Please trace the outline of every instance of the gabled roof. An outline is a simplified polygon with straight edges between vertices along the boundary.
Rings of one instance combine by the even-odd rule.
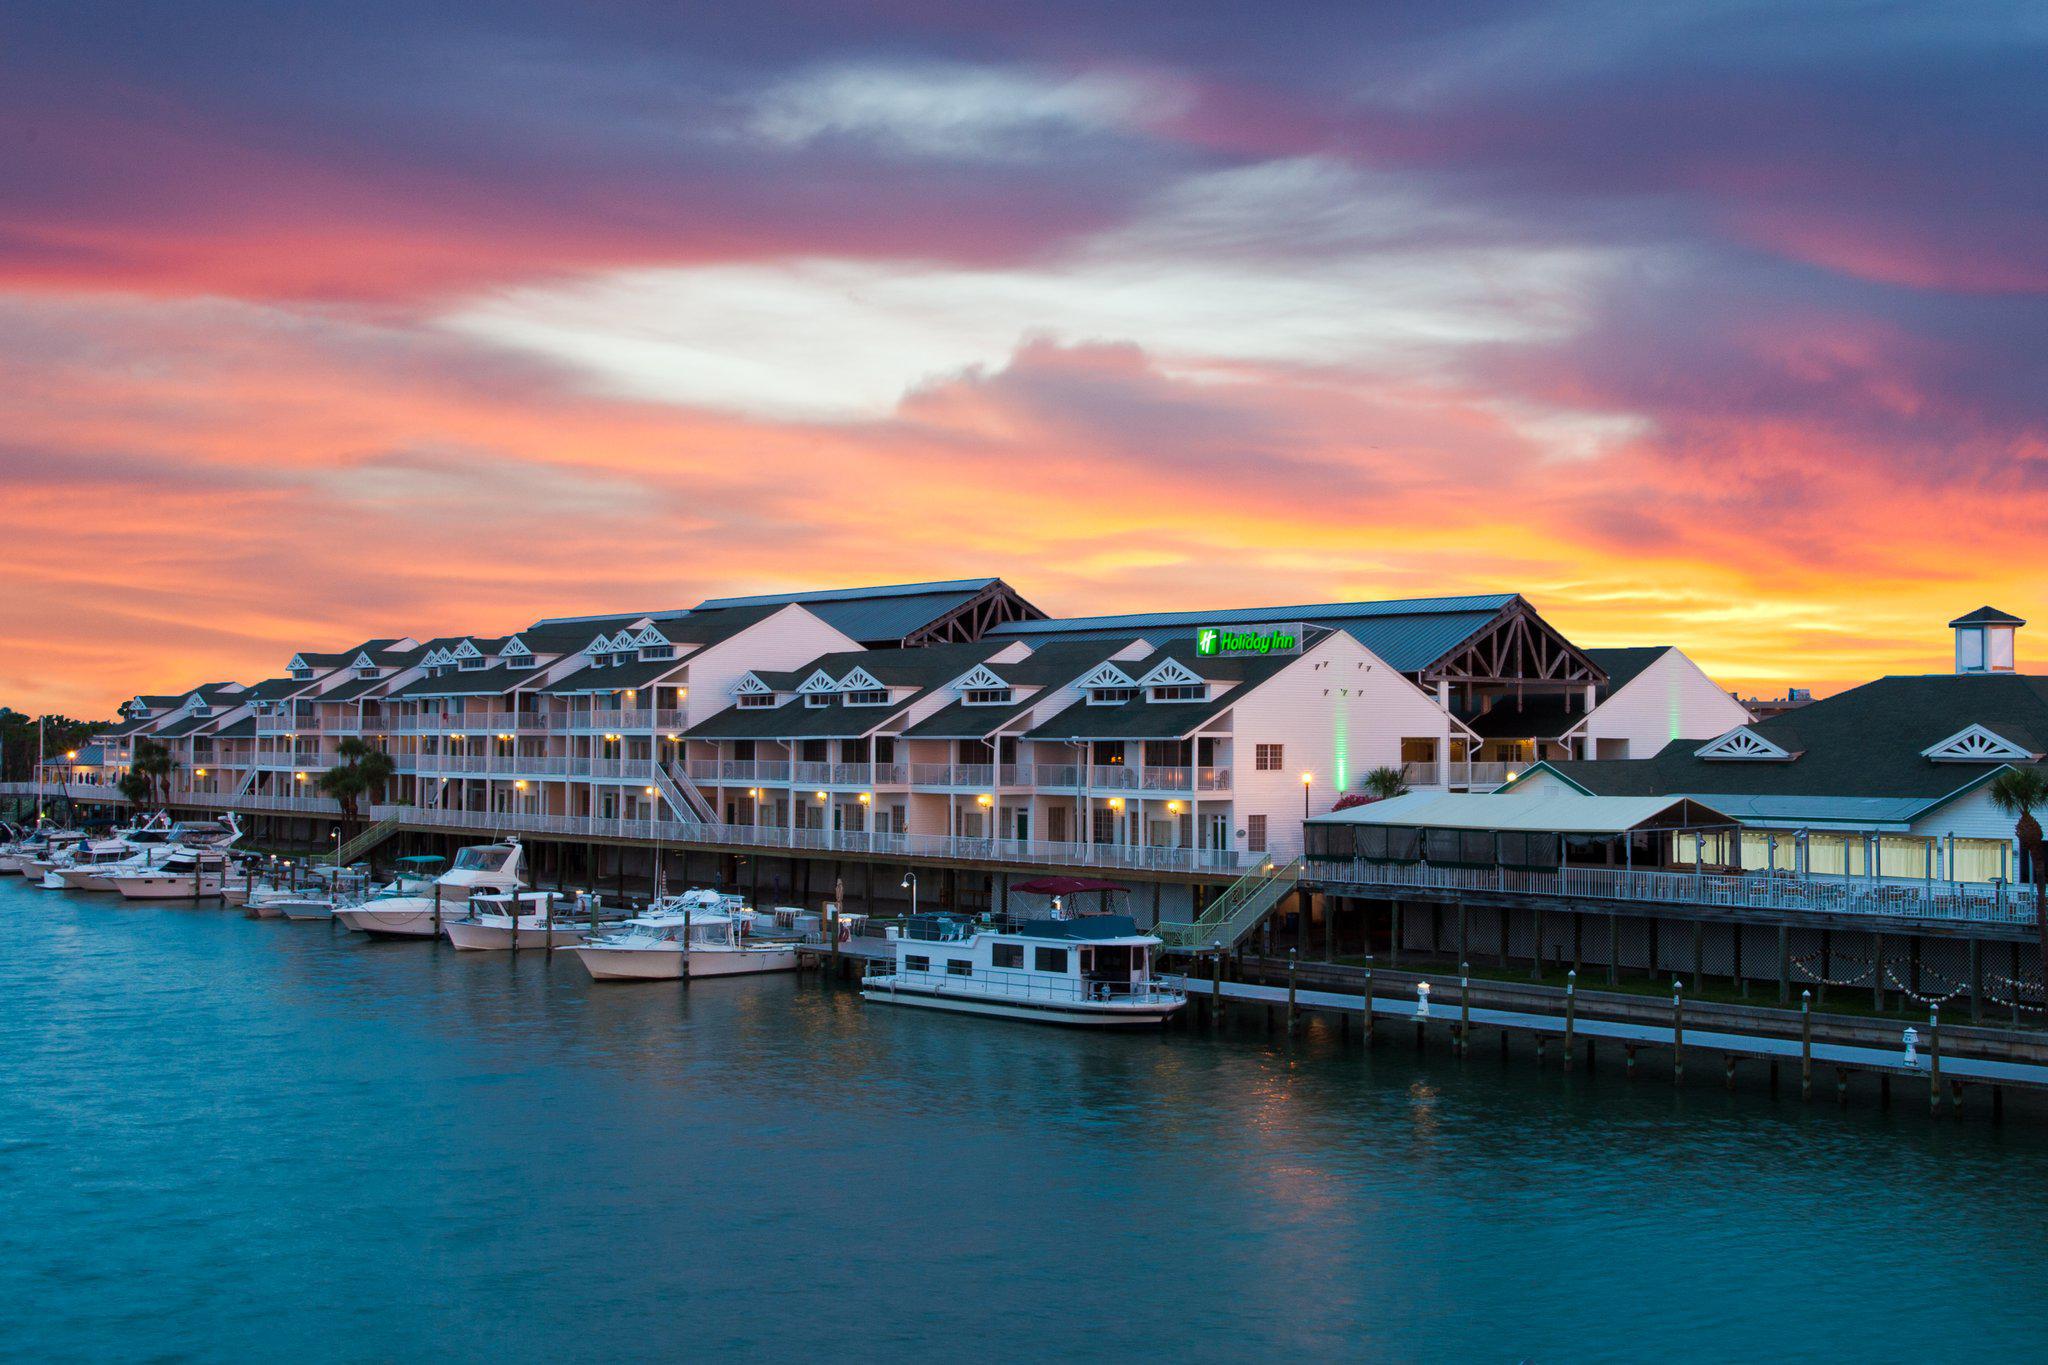
[[[1755,795],[1780,799],[1772,807],[1781,813],[1826,801],[1863,800],[1925,808],[1974,785],[1999,768],[1996,760],[1975,764],[1933,761],[1925,752],[1977,724],[1999,734],[2048,735],[2048,677],[2016,674],[1937,674],[1887,677],[1741,729],[1797,757],[1791,761],[1718,761],[1697,756],[1698,740],[1676,739],[1653,757],[1639,760],[1554,762],[1543,765],[1584,790],[1596,794],[1697,794],[1728,809],[1721,796]]]
[[[289,697],[312,687],[312,681],[281,677],[264,680],[246,689],[236,700],[245,702],[278,700]]]
[[[647,687],[685,666],[685,660],[670,658],[655,660],[636,660],[627,663],[600,667],[589,665],[571,672],[539,690],[551,694],[600,693]],[[519,670],[526,678],[536,677],[535,670]]]
[[[499,694],[513,690],[521,684],[534,682],[538,675],[534,669],[515,669],[503,664],[496,664],[483,669],[456,672],[437,677],[423,677],[416,679],[391,695],[398,697],[431,697]]]
[[[1425,670],[1495,620],[1502,610],[1517,600],[1516,594],[1487,594],[1368,602],[1303,604],[1202,611],[1163,612],[1019,622],[993,628],[991,637],[1025,639],[1076,639],[1134,635],[1154,644],[1192,638],[1200,627],[1212,625],[1302,623],[1346,631],[1397,671],[1414,673]]]
[[[983,578],[707,599],[692,611],[700,612],[800,604],[858,643],[878,647],[918,643],[918,636],[938,629],[957,614],[984,602],[993,604],[997,614],[1005,619],[1014,616],[1038,617],[1044,614],[1020,597],[999,578]]]
[[[915,699],[914,695],[886,705],[868,706],[845,706],[836,701],[814,708],[797,699],[769,708],[727,707],[686,732],[687,737],[701,739],[758,739],[859,738],[885,726],[909,710]]]
[[[1668,645],[1652,646],[1596,648],[1588,648],[1583,651],[1608,675],[1608,682],[1600,686],[1597,697],[1602,701],[1631,682],[1651,665],[1675,647]]]

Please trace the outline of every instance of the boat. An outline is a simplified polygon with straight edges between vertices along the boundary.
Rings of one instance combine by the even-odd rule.
[[[123,898],[129,900],[192,900],[218,897],[227,879],[229,862],[226,852],[217,849],[182,847],[173,850],[159,862],[147,867],[107,872],[104,877]]]
[[[1026,921],[1010,929],[985,928],[947,915],[912,917],[895,938],[893,961],[879,962],[863,981],[862,998],[876,1002],[987,1016],[1089,1027],[1157,1027],[1187,1004],[1184,990],[1161,984],[1153,974],[1152,954],[1162,940],[1139,930],[1128,915],[1094,915],[1075,918]]]
[[[243,833],[236,817],[230,814],[217,821],[168,822],[167,817],[154,817],[140,827],[116,832],[116,840],[127,848],[127,855],[118,860],[80,869],[76,852],[72,866],[57,869],[69,890],[115,892],[114,876],[123,873],[148,871],[161,865],[180,849],[200,849],[224,852],[238,841]],[[225,896],[234,885],[234,877],[231,871],[223,880],[221,891]]]
[[[570,946],[583,940],[592,927],[589,919],[565,919],[555,914],[560,893],[540,891],[473,894],[469,899],[467,913],[456,919],[444,919],[443,932],[457,950],[484,950],[541,949]]]
[[[86,840],[87,836],[83,831],[59,828],[46,824],[0,848],[0,872],[32,875],[38,879],[48,871],[54,856]]]
[[[695,891],[657,904],[615,930],[589,939],[573,950],[595,981],[696,979],[702,977],[793,971],[797,968],[798,940],[793,936],[773,936],[754,933],[755,915],[740,898],[707,891]]]
[[[403,870],[397,882],[370,899],[334,914],[347,927],[376,937],[434,939],[444,924],[465,914],[471,895],[519,891],[523,850],[517,838],[498,843],[461,848],[452,867],[422,885],[417,872],[440,864],[441,859],[417,857],[398,860]]]
[[[104,878],[116,871],[141,869],[153,861],[167,855],[169,847],[160,844],[149,850],[140,849],[122,837],[91,841],[74,849],[70,861],[53,867],[43,883],[47,888],[54,877],[58,888],[81,891],[111,891],[114,887]]]

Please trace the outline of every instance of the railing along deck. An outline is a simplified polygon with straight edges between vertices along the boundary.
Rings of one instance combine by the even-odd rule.
[[[2032,888],[2004,882],[1983,883],[1922,879],[1837,877],[1820,874],[1683,872],[1576,867],[1538,870],[1310,859],[1305,865],[1304,878],[1321,883],[1405,890],[1441,890],[1487,892],[1641,904],[1924,919],[2032,923],[2035,915]]]

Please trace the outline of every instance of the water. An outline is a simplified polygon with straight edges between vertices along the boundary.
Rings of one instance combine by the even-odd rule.
[[[795,977],[593,988],[569,957],[458,955],[443,945],[370,943],[327,927],[42,892],[0,879],[0,1357],[385,1360],[434,1352],[457,1359],[828,1357],[1237,1359],[1258,1354],[1374,1360],[2026,1359],[2040,1346],[2034,1295],[2048,1273],[2048,1151],[2032,1123],[1932,1122],[1911,1102],[1888,1114],[1624,1079],[1540,1073],[1481,1049],[1464,1065],[1390,1038],[1369,1058],[1319,1028],[1291,1044],[1258,1030],[1109,1037],[888,1009]]]

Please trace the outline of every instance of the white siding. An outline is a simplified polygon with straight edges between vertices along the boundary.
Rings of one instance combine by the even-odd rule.
[[[1913,834],[2008,841],[2014,838],[2014,819],[1998,810],[1990,800],[1987,784],[1966,795],[1947,803],[1914,822],[1910,828]],[[1954,765],[1957,788],[1984,772],[1978,765]]]
[[[1236,829],[1245,829],[1248,815],[1266,814],[1270,852],[1289,858],[1301,851],[1302,772],[1314,774],[1309,806],[1313,813],[1328,812],[1341,790],[1332,783],[1339,780],[1354,791],[1363,773],[1380,766],[1400,767],[1400,740],[1405,736],[1442,735],[1447,718],[1436,702],[1345,632],[1335,632],[1232,707],[1234,815]],[[1282,743],[1285,765],[1281,772],[1255,770],[1256,745]]]
[[[794,604],[689,657],[686,726],[693,726],[734,704],[733,688],[745,673],[756,670],[782,671],[794,669],[824,654],[861,650],[860,645],[803,606]]]
[[[1596,756],[1600,740],[1623,740],[1629,745],[1625,757],[1633,759],[1653,757],[1673,739],[1712,739],[1752,720],[1748,712],[1679,650],[1670,649],[1597,707],[1582,727],[1588,739],[1587,756]]]

